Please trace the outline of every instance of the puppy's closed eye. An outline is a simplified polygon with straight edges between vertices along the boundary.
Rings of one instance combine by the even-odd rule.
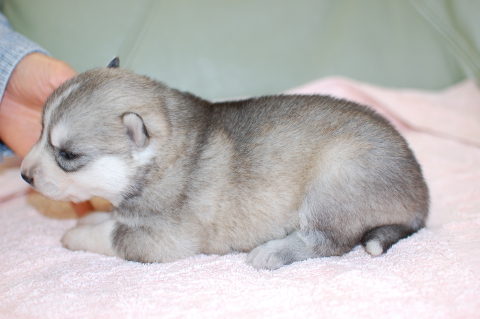
[[[56,161],[61,169],[65,171],[66,172],[72,172],[76,171],[85,165],[85,159],[83,155],[79,153],[73,152],[69,150],[63,149],[61,149],[56,152]]]
[[[78,154],[65,150],[60,150],[58,153],[60,157],[64,160],[70,161],[76,159],[80,157],[80,154]]]

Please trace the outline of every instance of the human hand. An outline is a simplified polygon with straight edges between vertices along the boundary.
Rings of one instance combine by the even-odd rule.
[[[75,70],[66,63],[62,61],[52,58],[41,53],[32,53],[23,58],[15,68],[8,82],[0,107],[0,139],[17,154],[23,158],[37,141],[39,137],[41,129],[41,116],[43,105],[50,94],[59,86],[64,82],[77,74]],[[88,202],[83,203],[72,204],[78,216],[82,216],[89,211],[93,210],[92,205]]]
[[[8,82],[0,107],[0,139],[16,153],[23,158],[38,139],[41,131],[41,114],[43,105],[50,94],[65,81],[78,74],[65,62],[50,57],[40,53],[32,53],[23,58],[15,68]]]

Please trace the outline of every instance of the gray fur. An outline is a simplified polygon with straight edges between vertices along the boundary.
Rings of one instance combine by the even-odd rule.
[[[93,162],[107,155],[121,160],[132,173],[126,188],[109,198],[114,206],[113,215],[116,225],[110,238],[115,254],[125,259],[146,262],[169,262],[200,253],[225,254],[235,251],[250,252],[248,260],[254,267],[273,269],[307,258],[346,254],[359,242],[379,241],[384,252],[393,244],[424,226],[428,210],[428,190],[419,166],[406,142],[387,121],[372,111],[358,104],[326,96],[279,95],[236,101],[212,103],[125,70],[104,68],[85,72],[61,86],[47,101],[44,111],[44,134],[50,134],[58,123],[68,123],[68,137],[59,147],[46,142],[38,147],[48,148],[52,159],[69,175],[71,170],[79,174]],[[133,155],[149,149],[155,154],[140,164]],[[60,148],[79,156],[69,161],[58,154]],[[32,175],[34,164],[26,164],[22,172],[26,176]],[[129,114],[133,115],[125,122],[124,117]]]

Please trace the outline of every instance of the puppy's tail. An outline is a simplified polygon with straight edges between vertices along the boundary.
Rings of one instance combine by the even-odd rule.
[[[422,227],[415,228],[405,225],[386,225],[374,228],[368,231],[363,237],[361,242],[364,246],[366,251],[372,255],[377,256],[387,251],[390,247],[401,239],[405,238],[409,236],[415,232]]]

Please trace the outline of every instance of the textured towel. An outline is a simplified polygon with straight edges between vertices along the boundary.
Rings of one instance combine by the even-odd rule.
[[[0,318],[296,318],[480,318],[480,91],[470,80],[442,92],[427,92],[385,89],[340,78],[329,78],[295,89],[289,93],[322,93],[346,98],[370,105],[391,120],[406,138],[421,164],[431,192],[431,210],[428,227],[394,245],[386,254],[373,258],[360,245],[344,256],[312,259],[295,263],[275,271],[256,270],[245,263],[246,254],[241,253],[222,256],[200,255],[167,264],[142,264],[80,251],[74,252],[62,248],[59,241],[63,233],[75,224],[75,220],[46,217],[33,207],[25,193],[29,188],[21,181],[15,160],[6,161],[0,169]]]

